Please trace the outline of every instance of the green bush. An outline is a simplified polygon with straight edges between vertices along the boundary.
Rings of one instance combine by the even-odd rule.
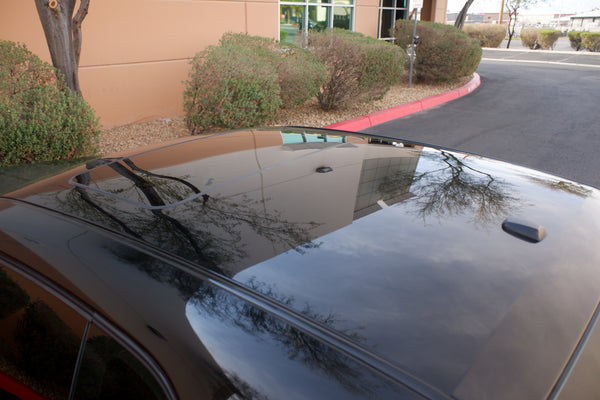
[[[220,127],[228,129],[250,127],[260,125],[275,117],[281,103],[279,95],[280,88],[275,68],[260,55],[250,48],[235,43],[223,43],[218,46],[211,46],[194,57],[188,81],[185,82],[184,99],[185,120],[191,134],[196,134]]]
[[[239,33],[225,33],[217,46],[213,46],[198,54],[192,61],[192,69],[184,93],[184,108],[186,115],[186,121],[191,133],[195,134],[215,128],[238,128],[256,126],[266,122],[275,116],[279,107],[288,108],[301,104],[317,94],[326,77],[326,68],[309,51],[290,44],[281,44],[273,39]]]
[[[582,47],[592,52],[600,52],[600,32],[581,32],[581,43]]]
[[[252,36],[242,33],[225,33],[220,41],[221,45],[230,44],[236,44],[250,49],[274,67],[278,75],[281,99],[283,108],[289,108],[303,103],[318,93],[320,87],[325,81],[327,74],[326,67],[309,51],[289,43],[281,44],[273,39],[257,36]]]
[[[482,51],[479,42],[452,26],[429,22],[419,22],[417,26],[417,36],[419,36],[416,52],[417,56],[414,65],[417,79],[422,82],[443,82],[470,75],[474,73],[481,59]],[[412,36],[413,22],[405,20],[397,20],[394,33],[396,44],[407,51]]]
[[[0,166],[41,161],[47,161],[88,156],[96,153],[98,149],[99,124],[94,112],[83,99],[69,90],[60,72],[47,63],[43,62],[23,45],[0,40]]]
[[[290,108],[294,106],[302,104],[319,93],[320,87],[325,83],[327,76],[327,69],[310,51],[290,44],[286,44],[287,49],[282,49],[280,59],[277,65],[278,78],[281,90],[280,95],[283,108]]]
[[[538,31],[538,42],[542,49],[546,50],[550,50],[554,49],[555,44],[558,39],[562,36],[562,32],[559,30],[543,29]]]
[[[228,32],[223,34],[219,42],[220,46],[232,45],[241,46],[253,52],[258,55],[266,61],[275,66],[279,57],[279,52],[280,47],[277,41],[271,38],[250,35],[243,33],[238,33]]]
[[[392,85],[399,83],[405,70],[406,59],[405,52],[401,51],[398,47],[390,43],[373,39],[369,37],[365,43],[362,57],[359,66],[360,70],[359,85],[361,92],[359,99],[363,101],[369,101],[382,98]]]
[[[568,32],[568,36],[570,43],[571,47],[577,51],[581,50],[582,46],[581,31],[570,31]]]
[[[340,108],[359,101],[366,101],[383,96],[391,86],[399,82],[404,71],[406,56],[399,48],[388,43],[353,32],[336,28],[319,32],[310,32],[308,39],[309,46],[319,61],[327,67],[328,76],[320,91],[317,95],[321,108],[326,110]]]
[[[502,43],[506,35],[506,25],[497,25],[480,23],[482,24],[468,24],[463,27],[463,31],[472,38],[478,40],[481,47],[496,48]]]
[[[533,50],[538,49],[541,47],[538,41],[538,29],[532,28],[525,28],[521,30],[520,36],[521,40],[524,46],[529,48]]]

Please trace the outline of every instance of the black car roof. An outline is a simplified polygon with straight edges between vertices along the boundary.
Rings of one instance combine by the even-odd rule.
[[[532,398],[547,394],[572,352],[598,302],[600,285],[596,278],[599,256],[587,239],[598,232],[598,194],[594,189],[541,173],[476,156],[388,139],[329,131],[288,128],[236,132],[197,139],[124,158],[101,159],[55,180],[7,196],[86,221],[180,260],[163,272],[171,283],[197,270],[209,281],[336,346],[381,371],[421,390],[464,398]],[[533,229],[543,226],[548,235],[539,243],[522,240],[501,229],[508,217],[520,217]],[[174,266],[185,274],[168,272]],[[6,218],[2,229],[10,235]],[[118,285],[111,290],[126,290]]]

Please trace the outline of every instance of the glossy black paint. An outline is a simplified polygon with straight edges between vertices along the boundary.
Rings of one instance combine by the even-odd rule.
[[[102,159],[54,180],[7,195],[0,203],[0,250],[7,263],[23,263],[43,274],[67,292],[76,295],[138,342],[161,365],[180,398],[226,398],[235,393],[251,398],[411,398],[518,399],[545,398],[552,391],[589,323],[600,299],[600,256],[590,239],[600,232],[600,209],[597,190],[541,173],[476,156],[378,138],[327,131],[288,128],[237,132],[206,137],[122,159]],[[523,241],[502,231],[502,222],[511,216],[542,224],[548,234],[539,244]]]

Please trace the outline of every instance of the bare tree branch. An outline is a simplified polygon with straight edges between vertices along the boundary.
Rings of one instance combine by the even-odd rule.
[[[475,0],[467,0],[467,1],[463,7],[458,15],[454,25],[457,29],[462,30],[464,23],[466,19],[469,7],[471,6],[474,1]]]
[[[73,26],[72,29],[73,42],[75,57],[77,65],[79,65],[81,49],[82,40],[81,35],[81,26],[83,21],[88,13],[89,6],[90,0],[81,0],[80,6],[75,16],[72,21]]]
[[[509,16],[509,22],[508,29],[509,37],[506,48],[509,48],[510,44],[515,33],[515,27],[518,16],[521,9],[526,9],[536,4],[538,0],[508,0],[505,2],[505,6],[508,12]],[[545,0],[539,0],[541,2],[545,2]]]

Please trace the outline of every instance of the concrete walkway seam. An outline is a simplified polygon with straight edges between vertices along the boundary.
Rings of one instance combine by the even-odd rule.
[[[350,131],[355,132],[395,119],[404,117],[451,101],[466,95],[470,93],[480,86],[481,82],[480,76],[475,72],[472,79],[468,83],[461,87],[450,91],[393,107],[372,113],[336,123],[323,127],[325,128]]]

